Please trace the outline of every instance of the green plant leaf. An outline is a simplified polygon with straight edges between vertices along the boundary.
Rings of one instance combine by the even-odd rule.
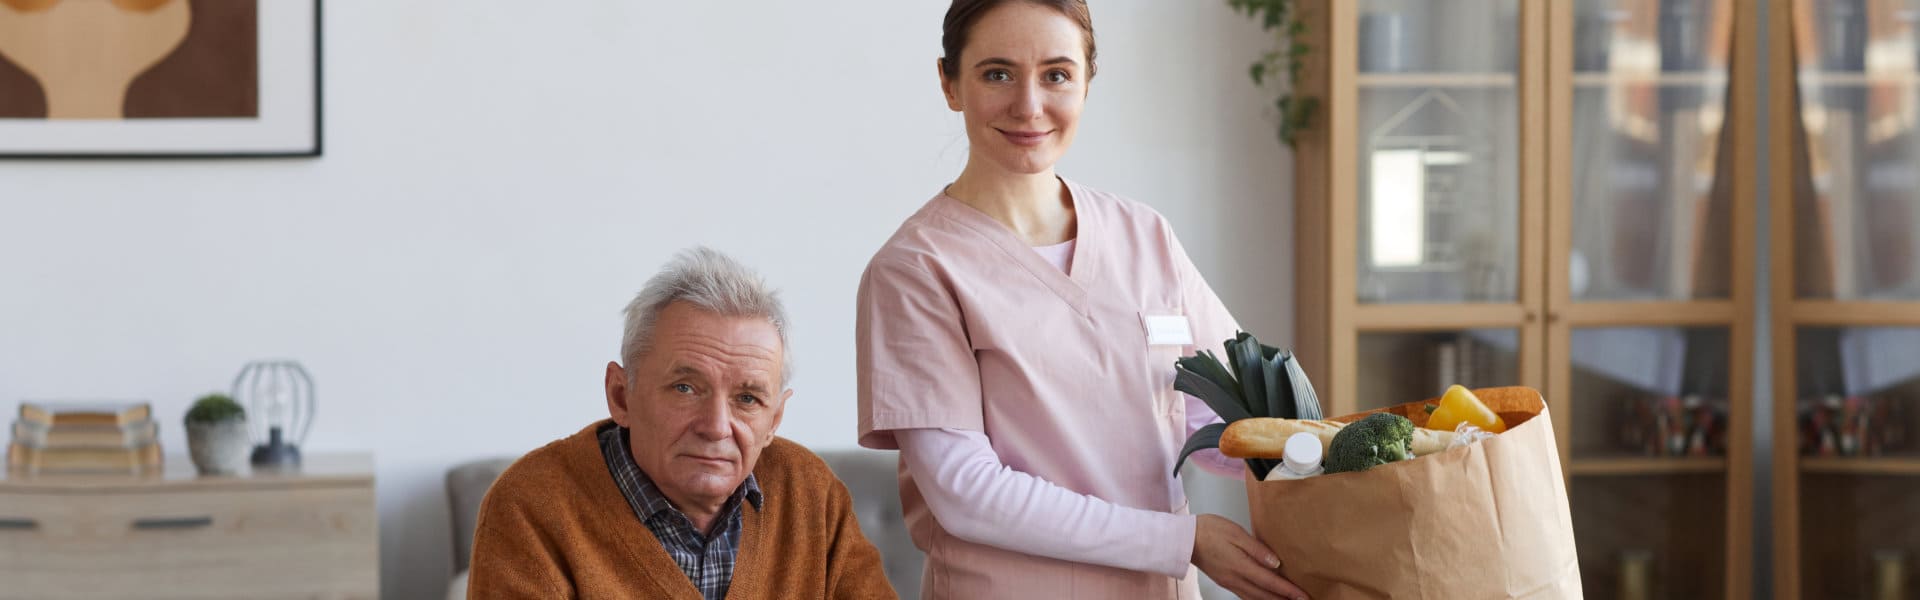
[[[1251,417],[1240,401],[1238,394],[1230,392],[1209,378],[1193,371],[1184,366],[1176,368],[1175,388],[1179,391],[1195,397],[1201,400],[1227,423]]]
[[[1268,394],[1267,400],[1269,407],[1268,416],[1280,418],[1296,418],[1292,396],[1292,389],[1287,380],[1287,374],[1284,363],[1286,356],[1272,356],[1262,361],[1263,373]]]
[[[1223,390],[1229,392],[1237,399],[1241,393],[1241,388],[1237,380],[1230,370],[1209,350],[1202,350],[1193,356],[1176,363],[1186,365],[1197,373],[1212,381]]]
[[[219,423],[244,420],[246,415],[243,407],[225,394],[214,393],[205,395],[196,400],[185,416],[184,423]]]
[[[1278,415],[1272,413],[1262,355],[1262,348],[1257,339],[1249,333],[1240,332],[1234,342],[1230,342],[1227,349],[1230,355],[1234,356],[1235,373],[1238,377],[1242,387],[1243,400],[1251,415],[1273,417]]]
[[[1189,437],[1178,456],[1174,470],[1174,475],[1178,476],[1180,470],[1188,456],[1196,451],[1218,448],[1220,438],[1227,427],[1227,423],[1213,423],[1205,426],[1195,431],[1193,435]]]
[[[1227,0],[1227,4],[1235,11],[1259,23],[1263,31],[1271,33],[1274,37],[1274,47],[1265,53],[1260,62],[1267,65],[1259,68],[1249,67],[1250,78],[1257,87],[1272,85],[1284,65],[1287,80],[1278,105],[1280,116],[1275,126],[1279,139],[1290,148],[1296,145],[1298,134],[1310,126],[1318,105],[1309,98],[1290,104],[1286,102],[1301,85],[1305,57],[1311,53],[1312,47],[1304,39],[1309,33],[1308,23],[1300,17],[1298,0]],[[1283,57],[1288,62],[1281,64]]]
[[[1223,348],[1226,359],[1225,364],[1230,374],[1240,385],[1240,393],[1244,394],[1244,389],[1247,383],[1243,377],[1242,365],[1243,356],[1239,351],[1239,345],[1247,334],[1243,332],[1238,332],[1235,337],[1224,342]]]

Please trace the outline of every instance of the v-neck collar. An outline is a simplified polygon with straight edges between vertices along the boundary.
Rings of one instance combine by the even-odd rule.
[[[578,465],[596,465],[601,468],[582,467],[589,495],[601,500],[589,516],[617,537],[633,563],[647,573],[660,597],[702,598],[702,594],[650,529],[625,513],[611,509],[624,494],[605,466],[597,438],[597,430],[613,425],[610,420],[604,420],[588,427],[582,446],[589,447],[596,456],[594,461],[579,457]],[[734,571],[726,598],[739,598],[758,590],[764,589],[766,574],[756,558],[763,543],[763,510],[747,510],[741,509],[742,528],[736,553]]]
[[[943,214],[985,238],[1071,306],[1083,316],[1091,316],[1088,300],[1088,290],[1096,279],[1097,271],[1094,267],[1100,233],[1097,211],[1092,211],[1084,189],[1063,177],[1057,177],[1067,191],[1074,208],[1075,220],[1075,247],[1068,272],[1062,272],[1007,226],[984,212],[946,193],[944,187],[935,200],[941,206]]]

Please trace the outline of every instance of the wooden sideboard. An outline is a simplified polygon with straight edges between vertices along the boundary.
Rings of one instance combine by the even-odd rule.
[[[170,457],[160,473],[142,476],[70,475],[28,475],[0,472],[0,583],[0,598],[296,598],[369,599],[378,597],[378,543],[372,456],[365,454],[313,454],[298,473],[253,472],[236,476],[201,477],[185,457]]]

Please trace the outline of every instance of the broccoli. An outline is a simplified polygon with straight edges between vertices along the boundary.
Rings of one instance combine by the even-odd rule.
[[[1414,458],[1411,446],[1414,427],[1411,421],[1401,416],[1385,413],[1376,413],[1342,428],[1330,443],[1327,457],[1324,463],[1325,473],[1334,473],[1363,471],[1375,466]]]

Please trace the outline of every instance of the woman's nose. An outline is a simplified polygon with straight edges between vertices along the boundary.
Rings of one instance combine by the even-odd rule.
[[[1020,86],[1010,110],[1011,116],[1020,120],[1031,120],[1037,117],[1042,111],[1042,97],[1038,82],[1029,82],[1024,85]]]

